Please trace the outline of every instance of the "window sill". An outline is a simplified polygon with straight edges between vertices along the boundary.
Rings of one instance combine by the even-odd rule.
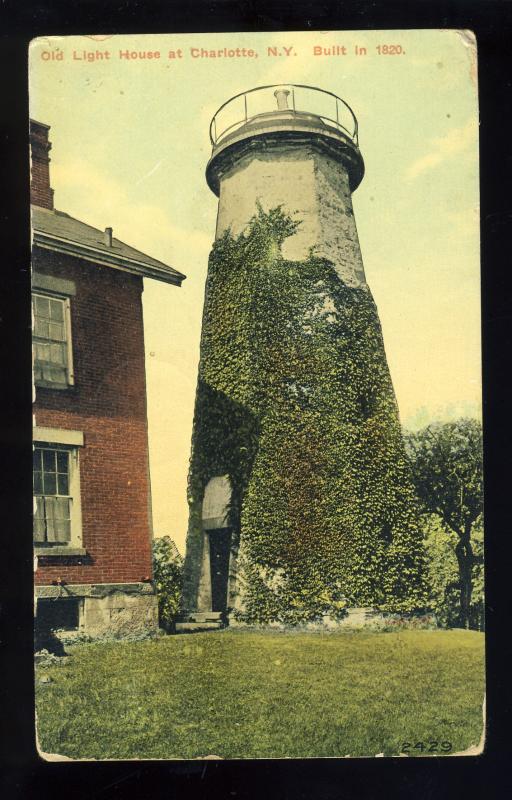
[[[87,552],[85,548],[64,546],[53,546],[43,547],[35,545],[34,550],[36,556],[43,557],[69,557],[86,556]]]
[[[34,383],[36,388],[40,388],[49,389],[60,391],[75,391],[75,384],[66,384],[41,380],[35,380]]]

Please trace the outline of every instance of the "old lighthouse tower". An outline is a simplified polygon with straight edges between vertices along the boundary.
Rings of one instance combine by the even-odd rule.
[[[351,198],[364,176],[364,163],[358,144],[357,120],[349,106],[335,94],[311,87],[282,85],[250,90],[227,101],[211,120],[212,154],[206,170],[207,185],[219,197],[216,235],[208,269],[189,478],[190,513],[183,594],[184,620],[203,622],[296,623],[326,617],[341,619],[348,608],[364,606],[393,611],[414,610],[423,604],[423,552],[394,393],[387,364],[377,310],[366,282]]]

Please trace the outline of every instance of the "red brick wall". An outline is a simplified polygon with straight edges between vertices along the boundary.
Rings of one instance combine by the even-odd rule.
[[[117,270],[34,247],[33,269],[38,272],[74,280],[77,294],[71,298],[71,313],[75,386],[65,391],[36,387],[35,420],[38,426],[84,431],[84,447],[79,449],[83,540],[88,555],[83,558],[39,557],[36,584],[48,584],[60,578],[69,583],[110,583],[137,582],[152,576],[149,516],[149,492],[144,347],[142,309],[142,279]]]
[[[48,140],[48,128],[49,127],[30,119],[31,172],[31,202],[36,205],[53,210],[53,191],[50,187],[49,165],[50,161],[48,153],[52,147]]]

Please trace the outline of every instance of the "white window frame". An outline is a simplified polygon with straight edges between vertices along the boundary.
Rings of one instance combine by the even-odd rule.
[[[39,555],[50,554],[60,551],[59,554],[65,555],[74,550],[83,550],[82,514],[81,506],[80,469],[80,448],[84,443],[83,433],[78,431],[44,428],[35,426],[33,434],[33,445],[56,450],[67,450],[69,454],[69,486],[70,508],[70,542],[38,542],[34,540],[34,545]],[[34,514],[35,512],[35,494],[34,496]]]
[[[75,384],[73,361],[73,350],[71,320],[71,304],[70,297],[55,291],[51,291],[33,286],[31,295],[33,299],[38,296],[61,301],[63,304],[63,312],[66,337],[66,350],[67,354],[66,377],[66,383],[62,383],[36,378],[34,376],[34,385],[49,388],[64,389]],[[33,319],[33,341],[35,338],[35,319]],[[36,360],[33,356],[34,366]]]

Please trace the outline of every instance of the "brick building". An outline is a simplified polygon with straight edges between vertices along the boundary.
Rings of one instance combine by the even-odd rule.
[[[151,513],[147,428],[144,343],[142,307],[143,278],[151,278],[178,286],[186,276],[114,238],[111,227],[102,232],[53,208],[53,192],[50,187],[48,126],[31,120],[30,133],[32,164],[31,196],[33,237],[32,262],[34,373],[34,475],[35,515],[34,520],[36,611],[39,625],[80,630],[92,636],[108,633],[120,635],[157,625],[157,605],[152,584]]]

